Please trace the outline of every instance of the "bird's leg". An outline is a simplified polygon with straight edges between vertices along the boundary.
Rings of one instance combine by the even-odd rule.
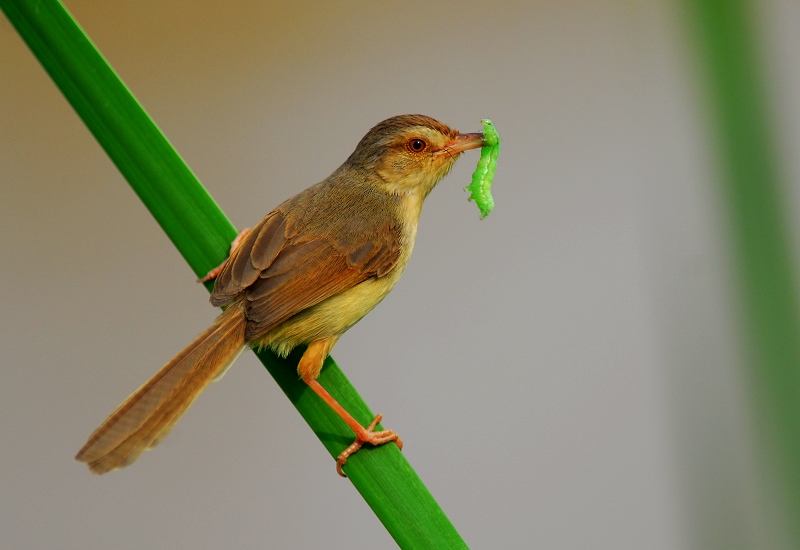
[[[375,426],[381,421],[382,415],[378,414],[366,428],[361,425],[314,379],[305,381],[313,391],[329,405],[348,425],[355,432],[356,440],[337,456],[336,469],[340,476],[346,477],[342,469],[348,458],[362,447],[365,442],[375,446],[394,441],[401,450],[403,445],[402,441],[396,433],[391,430],[374,431]]]
[[[361,442],[358,446],[345,456],[348,456],[357,450],[362,444],[366,442],[377,445],[396,440],[397,437],[392,430],[386,430],[379,432],[373,432],[374,428],[382,418],[380,414],[375,417],[368,427],[364,427],[347,412],[321,385],[318,381],[312,379],[306,381],[310,388],[333,409],[356,434],[357,440]]]
[[[197,279],[197,283],[203,283],[215,279],[219,274],[230,256],[251,230],[248,228],[243,228],[238,234],[231,244],[229,252],[228,258],[219,265],[211,270],[203,277]]]
[[[382,418],[382,414],[377,415],[369,425],[365,428],[342,407],[316,380],[325,358],[339,337],[314,342],[309,345],[298,366],[298,371],[305,383],[329,406],[333,409],[353,431],[357,439],[337,457],[336,469],[340,476],[346,477],[342,469],[348,458],[362,447],[365,442],[375,446],[394,441],[401,450],[403,443],[397,434],[391,430],[373,431]]]

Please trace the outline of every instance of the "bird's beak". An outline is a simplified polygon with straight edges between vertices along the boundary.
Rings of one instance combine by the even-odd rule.
[[[467,150],[479,148],[483,147],[484,143],[484,135],[481,133],[469,133],[465,134],[459,134],[447,143],[441,151],[442,154],[457,155]]]

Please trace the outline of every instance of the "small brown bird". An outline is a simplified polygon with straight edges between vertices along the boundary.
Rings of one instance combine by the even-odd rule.
[[[298,365],[298,374],[356,433],[356,441],[337,458],[338,473],[348,457],[365,443],[377,445],[392,441],[402,444],[392,430],[372,431],[381,416],[365,429],[316,381],[324,361],[341,335],[374,308],[387,295],[402,274],[412,251],[423,201],[439,181],[450,171],[461,152],[483,146],[483,133],[462,134],[429,117],[420,115],[401,115],[382,121],[367,133],[350,156],[331,176],[282,203],[249,232],[243,232],[226,262],[220,266],[210,303],[225,308],[211,326],[126,400],[94,432],[75,458],[99,474],[131,464],[146,450],[160,443],[207,385],[222,375],[246,347],[267,347],[284,357],[296,346],[308,345]]]

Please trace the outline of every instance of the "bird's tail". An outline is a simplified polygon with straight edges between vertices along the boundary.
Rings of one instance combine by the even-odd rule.
[[[212,326],[197,337],[194,341],[135,392],[123,402],[91,436],[76,456],[76,460],[86,463],[92,472],[100,474],[126,466],[134,461],[146,450],[155,446],[166,437],[180,418],[209,383],[224,372],[245,348],[245,317],[240,307],[232,305],[216,319]]]

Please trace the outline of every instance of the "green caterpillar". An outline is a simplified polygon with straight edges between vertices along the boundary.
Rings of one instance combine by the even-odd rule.
[[[470,191],[469,201],[474,200],[481,213],[481,219],[485,218],[492,210],[494,206],[494,201],[490,191],[496,169],[501,140],[491,120],[483,118],[482,122],[484,129],[484,145],[481,150],[481,155],[470,185],[465,187],[465,191]]]

